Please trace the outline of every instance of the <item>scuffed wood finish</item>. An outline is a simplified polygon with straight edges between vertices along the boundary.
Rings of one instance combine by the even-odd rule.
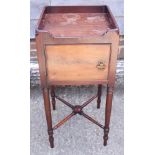
[[[46,14],[44,19],[44,23],[42,23],[43,29],[43,30],[47,30],[48,32],[54,36],[58,36],[61,37],[66,36],[64,37],[73,36],[77,37],[84,36],[89,36],[93,35],[96,36],[104,34],[107,30],[108,29],[112,27],[110,24],[109,20],[108,15],[107,13],[57,13],[53,14]],[[80,26],[80,30],[79,28]]]
[[[80,37],[84,37],[97,36],[102,35],[110,29],[114,29],[117,27],[116,26],[109,11],[107,6],[74,6],[70,7],[66,6],[60,6],[58,7],[47,7],[42,16],[42,20],[39,21],[38,27],[43,31],[45,31],[51,34],[55,37]]]
[[[41,79],[41,86],[43,90],[44,103],[49,137],[49,141],[52,148],[54,147],[53,129],[56,129],[63,124],[73,116],[79,114],[83,116],[100,127],[104,130],[104,145],[107,145],[112,104],[113,89],[115,81],[116,64],[117,58],[119,39],[119,32],[118,27],[112,14],[108,6],[48,6],[43,9],[36,31],[36,36],[37,54],[38,58],[40,75]],[[73,112],[52,128],[52,123],[50,102],[49,95],[49,88],[53,88],[53,86],[60,85],[99,85],[97,95],[96,95],[81,105],[74,106],[61,98],[55,95],[54,89],[51,90],[51,93],[53,109],[55,109],[55,98],[59,100],[71,108]],[[102,125],[97,121],[84,113],[82,109],[90,103],[94,99],[98,96],[97,102],[97,106],[99,109],[101,102],[101,95],[102,91],[101,89],[103,84],[106,84],[108,86],[107,91],[106,101],[105,118],[105,126]],[[102,61],[105,63],[97,63]]]
[[[108,76],[109,59],[110,55],[110,45],[107,45],[99,44],[97,45],[60,45],[46,46],[46,63],[47,69],[48,81],[54,83],[54,82],[58,83],[63,81],[64,83],[69,81],[80,82],[91,81],[100,81],[107,80]],[[100,61],[103,61],[105,68],[103,69],[98,69],[97,66]]]

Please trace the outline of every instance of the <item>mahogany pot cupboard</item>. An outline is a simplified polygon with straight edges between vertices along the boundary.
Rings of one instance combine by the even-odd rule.
[[[36,40],[37,52],[41,82],[41,85],[43,94],[45,111],[48,129],[49,141],[52,149],[54,146],[54,140],[53,131],[55,130],[63,124],[73,116],[79,114],[102,128],[104,132],[103,143],[106,147],[107,144],[112,103],[113,92],[115,80],[115,74],[119,40],[119,30],[114,18],[108,6],[48,6],[43,9],[36,31]],[[56,95],[54,89],[58,85],[98,85],[98,91],[96,95],[81,105],[74,106],[63,99]],[[86,114],[82,109],[97,97],[97,108],[100,108],[102,89],[102,85],[107,85],[105,116],[105,124],[104,126]],[[55,126],[52,123],[52,110],[55,110],[56,99],[57,99],[73,110],[71,114],[66,117]]]

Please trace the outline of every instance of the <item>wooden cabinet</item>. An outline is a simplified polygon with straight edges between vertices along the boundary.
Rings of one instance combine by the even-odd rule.
[[[80,114],[103,129],[104,131],[104,145],[107,144],[111,111],[113,90],[115,79],[115,74],[117,57],[119,37],[119,33],[117,25],[113,16],[108,6],[46,6],[41,15],[36,32],[36,41],[38,58],[41,81],[41,85],[43,92],[45,110],[48,128],[49,139],[51,147],[54,147],[54,143],[53,130],[57,129],[61,125],[73,116],[73,115]],[[57,85],[91,85],[89,84],[98,85],[98,90],[97,94],[88,101],[81,105],[74,106],[67,102],[62,99],[55,94],[54,89]],[[100,107],[102,91],[102,85],[107,85],[107,94],[105,114],[105,126],[102,125],[83,112],[83,108],[90,103],[93,99],[97,98],[97,108]],[[72,108],[73,112],[55,126],[52,125],[52,119],[51,112],[49,91],[50,91],[53,108],[55,111],[55,98],[61,101],[66,105]]]

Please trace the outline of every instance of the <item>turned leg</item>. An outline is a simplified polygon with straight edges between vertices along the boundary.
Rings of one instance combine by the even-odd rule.
[[[43,88],[43,92],[44,104],[46,117],[48,130],[49,140],[51,148],[54,148],[54,139],[53,135],[52,122],[51,109],[50,102],[49,93],[49,89],[47,88]]]
[[[104,142],[104,146],[108,145],[107,144],[109,129],[110,119],[111,113],[112,103],[113,91],[113,87],[109,86],[107,88],[106,105],[105,114],[105,119],[104,134],[104,138],[103,136]]]
[[[55,90],[54,86],[51,86],[51,94],[52,102],[53,110],[57,109],[56,108],[55,95]]]
[[[102,85],[98,85],[98,92],[97,105],[98,110],[100,107],[101,100],[102,90]]]

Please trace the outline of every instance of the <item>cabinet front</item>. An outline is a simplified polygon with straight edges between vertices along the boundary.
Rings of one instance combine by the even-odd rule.
[[[61,83],[68,84],[73,82],[78,83],[76,82],[83,83],[91,83],[89,84],[96,82],[96,83],[100,82],[105,81],[108,79],[108,73],[110,54],[110,44],[80,44],[76,45],[50,45],[46,46],[45,50],[46,68],[47,75],[48,81],[49,83],[53,83],[57,84]]]

